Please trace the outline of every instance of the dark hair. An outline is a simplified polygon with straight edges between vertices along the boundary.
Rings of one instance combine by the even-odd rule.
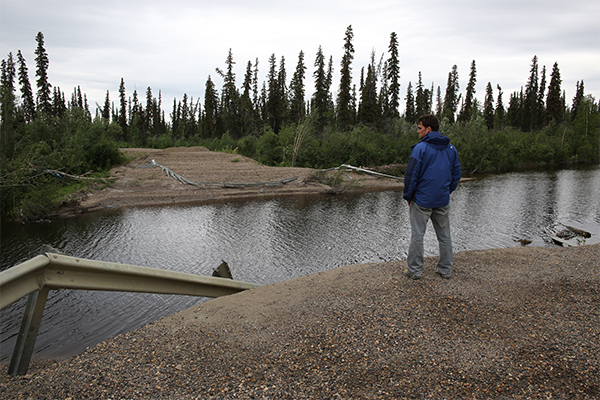
[[[429,114],[428,115],[424,115],[419,118],[418,122],[421,122],[424,127],[429,127],[434,131],[438,131],[439,129],[439,123],[438,119],[435,115]]]

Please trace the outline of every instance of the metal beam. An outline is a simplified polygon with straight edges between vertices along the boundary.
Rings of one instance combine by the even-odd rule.
[[[26,375],[28,368],[33,353],[43,313],[49,290],[46,286],[40,290],[30,294],[26,306],[22,322],[8,370],[9,376],[22,375]]]
[[[173,294],[212,297],[224,296],[260,286],[255,284],[223,278],[195,275],[161,269],[83,259],[57,254],[46,254],[50,259],[50,264],[44,271],[44,284],[52,289],[64,288],[69,289],[138,292],[164,294]]]
[[[29,294],[41,289],[44,285],[43,272],[45,267],[49,265],[50,261],[47,255],[39,255],[33,258],[7,270],[0,272],[0,310]]]
[[[214,297],[224,296],[260,286],[256,284],[233,280],[229,273],[228,278],[203,276],[139,266],[90,260],[53,253],[46,253],[0,273],[0,310],[29,294],[20,330],[10,363],[8,373],[13,376],[26,374],[33,352],[48,293],[52,289],[73,289],[136,292]]]
[[[0,273],[0,309],[3,309],[17,300],[46,286],[52,289],[72,289],[118,291],[187,295],[207,297],[217,297],[227,295],[260,286],[252,283],[216,277],[202,276],[154,268],[76,258],[54,253],[46,253]]]

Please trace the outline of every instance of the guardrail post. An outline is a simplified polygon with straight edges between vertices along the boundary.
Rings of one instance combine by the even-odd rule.
[[[208,297],[217,297],[231,294],[260,286],[252,283],[233,280],[227,263],[223,262],[217,269],[213,277],[201,276],[154,268],[82,259],[49,252],[45,255],[41,255],[7,270],[0,272],[0,309],[3,309],[23,297],[29,295],[18,336],[8,370],[9,376],[25,375],[32,356],[49,290],[57,289],[98,290],[173,294]]]
[[[49,290],[47,287],[43,288],[30,294],[25,309],[22,322],[8,370],[9,376],[21,375],[25,375],[28,369],[29,363],[32,357],[36,340]]]

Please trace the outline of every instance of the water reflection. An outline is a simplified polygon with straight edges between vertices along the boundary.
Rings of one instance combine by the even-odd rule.
[[[265,284],[280,282],[299,276],[351,264],[405,259],[410,233],[408,209],[399,190],[339,196],[305,196],[256,201],[223,202],[200,206],[114,210],[51,223],[23,225],[2,224],[2,270],[37,255],[44,244],[49,244],[73,256],[208,275],[223,260],[228,262],[236,279]],[[452,196],[451,221],[455,251],[517,246],[516,240],[529,238],[534,246],[550,246],[548,234],[564,223],[595,234],[587,243],[598,243],[600,220],[600,168],[592,168],[500,174],[462,183]],[[62,290],[50,292],[36,348],[36,357],[69,356],[106,338],[129,331],[158,318],[181,310],[205,300],[191,297],[128,293],[94,292]],[[25,299],[1,311],[1,362],[7,362],[17,333]],[[425,237],[426,255],[437,255],[437,242],[431,226]]]

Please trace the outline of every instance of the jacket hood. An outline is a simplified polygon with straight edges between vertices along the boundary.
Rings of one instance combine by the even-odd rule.
[[[440,150],[446,147],[450,142],[450,138],[447,137],[442,135],[437,131],[430,131],[421,141],[429,144],[434,146],[435,148]]]

